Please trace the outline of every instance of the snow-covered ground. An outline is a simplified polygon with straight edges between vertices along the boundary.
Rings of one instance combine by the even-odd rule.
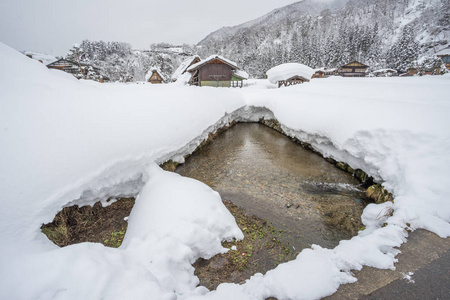
[[[0,43],[0,185],[2,192],[0,218],[0,299],[264,299],[269,296],[285,299],[314,299],[331,294],[342,284],[355,281],[349,272],[365,265],[380,268],[393,268],[398,246],[407,241],[406,227],[428,229],[444,237],[450,236],[450,203],[447,191],[450,175],[450,98],[448,94],[450,76],[398,78],[338,78],[316,79],[302,85],[278,89],[266,81],[253,81],[243,89],[189,87],[178,84],[157,85],[145,84],[103,84],[81,80],[59,71],[51,70]],[[192,264],[199,256],[207,258],[224,251],[219,241],[242,238],[242,233],[216,193],[200,182],[161,170],[157,164],[171,158],[181,162],[210,132],[234,120],[248,121],[275,116],[282,124],[286,132],[310,143],[323,154],[362,169],[382,182],[395,195],[395,203],[367,206],[362,217],[367,228],[351,240],[341,242],[334,250],[316,246],[302,251],[295,260],[281,265],[265,274],[256,274],[243,285],[223,283],[213,293],[199,286]],[[50,221],[63,206],[91,204],[108,196],[137,195],[124,242],[119,249],[107,248],[100,244],[84,243],[59,249],[40,232],[40,225]],[[383,216],[390,207],[394,210],[393,216]]]

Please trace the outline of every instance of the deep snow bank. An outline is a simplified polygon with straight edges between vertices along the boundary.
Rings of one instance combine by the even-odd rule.
[[[75,79],[70,75],[50,70],[0,43],[0,82],[1,104],[0,117],[1,167],[0,182],[3,193],[0,220],[0,287],[2,298],[19,299],[43,298],[68,299],[175,299],[179,298],[260,299],[273,295],[279,298],[310,299],[332,294],[340,284],[354,281],[347,271],[367,265],[383,268],[394,267],[396,247],[405,241],[407,223],[413,228],[427,228],[443,236],[450,235],[450,208],[445,188],[448,184],[450,160],[450,139],[449,132],[450,100],[446,94],[450,77],[348,79],[336,78],[313,80],[308,84],[282,89],[266,89],[266,82],[248,89],[220,89],[187,87],[176,85],[99,84]],[[278,118],[287,133],[310,143],[325,155],[334,157],[385,181],[385,185],[395,193],[395,204],[369,205],[362,216],[367,229],[334,249],[323,249],[317,246],[302,252],[296,260],[282,265],[264,275],[257,274],[244,285],[224,284],[210,294],[203,288],[198,288],[191,264],[198,256],[209,257],[223,250],[219,240],[243,237],[233,219],[223,206],[218,195],[201,183],[162,171],[154,165],[171,157],[182,162],[182,156],[192,151],[209,133],[234,120],[256,120],[264,116]],[[123,245],[117,250],[97,244],[84,243],[58,249],[38,230],[41,224],[50,220],[64,205],[87,204],[106,196],[138,195],[137,201],[129,219],[129,228]],[[379,215],[388,208],[394,209],[393,217]]]

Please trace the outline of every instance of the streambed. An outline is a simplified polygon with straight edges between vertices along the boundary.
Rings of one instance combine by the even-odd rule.
[[[340,170],[317,154],[303,148],[285,136],[263,125],[256,123],[240,123],[215,138],[213,143],[207,145],[186,160],[185,164],[179,166],[176,172],[184,176],[194,178],[205,183],[218,192],[224,200],[230,201],[249,214],[271,223],[277,232],[281,232],[279,239],[294,250],[300,250],[315,244],[329,248],[335,247],[340,240],[352,237],[362,226],[360,219],[362,211],[367,203],[365,199],[365,190],[353,176]]]

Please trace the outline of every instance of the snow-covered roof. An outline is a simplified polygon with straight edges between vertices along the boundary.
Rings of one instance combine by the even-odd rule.
[[[47,65],[53,62],[57,61],[57,59],[55,56],[41,53],[30,51],[24,51],[23,53],[26,55],[30,55],[32,59],[40,61],[42,61],[43,64]]]
[[[237,70],[232,74],[235,76],[239,77],[243,79],[248,79],[249,77],[248,73],[242,70]]]
[[[225,58],[219,55],[212,55],[207,58],[189,67],[187,70],[189,72],[196,69],[201,66],[208,63],[209,62],[216,59],[220,60],[226,64],[230,65],[233,68],[238,69],[237,65],[236,63]]]
[[[181,75],[185,73],[188,67],[197,59],[201,62],[201,58],[197,55],[194,56],[192,56],[184,60],[180,65],[175,71],[172,75],[171,78],[174,80],[178,79]]]
[[[286,80],[291,78],[295,76],[300,76],[308,80],[310,80],[313,74],[315,73],[313,69],[305,65],[297,63],[285,63],[287,64],[282,64],[272,68],[266,72],[269,81],[274,84],[282,80]]]
[[[328,69],[327,67],[324,67],[320,68],[314,69],[314,72],[322,72],[326,73],[333,72],[337,69],[335,68]]]
[[[393,69],[388,69],[389,68],[385,69],[380,69],[372,72],[377,73],[383,73],[390,72],[397,73],[397,71]]]
[[[369,66],[361,62],[354,60],[356,61],[352,61],[346,64],[341,66],[341,68],[349,66],[354,64],[355,63],[362,65],[359,67],[369,67]]]

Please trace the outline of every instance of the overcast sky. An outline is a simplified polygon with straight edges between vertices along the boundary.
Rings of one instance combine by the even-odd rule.
[[[118,0],[0,0],[0,41],[18,50],[36,51],[56,55],[65,55],[70,47],[75,43],[80,43],[83,39],[128,42],[135,48],[149,48],[150,43],[164,42],[179,44],[185,43],[196,44],[208,34],[224,26],[231,26],[255,19],[277,8],[296,2],[295,0],[227,0],[223,6],[219,1],[205,0],[126,0],[122,1]]]

